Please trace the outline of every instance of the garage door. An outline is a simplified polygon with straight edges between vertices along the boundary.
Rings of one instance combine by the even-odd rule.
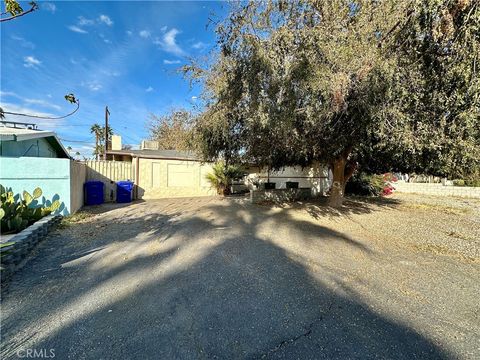
[[[195,176],[194,175],[194,171],[199,169],[198,165],[176,164],[167,164],[167,187],[195,187],[194,180]]]

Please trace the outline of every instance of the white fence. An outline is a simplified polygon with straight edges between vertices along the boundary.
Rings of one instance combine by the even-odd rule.
[[[446,196],[468,197],[473,198],[480,198],[480,187],[463,187],[447,185],[447,186],[437,183],[407,183],[403,181],[399,181],[392,184],[397,192],[425,194],[429,195]]]
[[[134,168],[131,162],[115,161],[92,160],[84,162],[87,168],[86,175],[86,181],[102,181],[105,185],[104,201],[115,201],[116,193],[116,181],[129,180],[134,181]]]

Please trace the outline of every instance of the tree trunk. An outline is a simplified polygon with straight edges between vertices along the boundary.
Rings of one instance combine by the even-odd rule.
[[[329,205],[333,207],[341,207],[343,203],[345,191],[346,184],[355,171],[357,167],[357,163],[347,160],[352,148],[348,148],[337,158],[332,162],[333,181],[332,184],[330,197],[329,201]]]
[[[99,139],[98,134],[96,134],[95,152],[97,162],[99,159],[98,149],[98,145]]]
[[[332,165],[333,179],[332,183],[330,196],[329,201],[329,205],[337,208],[342,206],[344,195],[344,190],[346,181],[345,180],[345,171],[346,159],[342,156],[333,161]]]

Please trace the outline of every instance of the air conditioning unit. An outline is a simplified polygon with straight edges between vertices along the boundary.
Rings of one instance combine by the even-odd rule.
[[[150,140],[142,140],[141,145],[141,150],[158,150],[159,148],[159,142]]]

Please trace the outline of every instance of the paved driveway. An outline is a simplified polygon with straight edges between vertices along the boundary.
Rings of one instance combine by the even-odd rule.
[[[256,206],[239,199],[200,198],[138,202],[126,206],[106,205],[88,210],[92,215],[74,225],[56,231],[36,249],[30,260],[2,291],[2,358],[14,358],[29,349],[54,352],[57,359],[233,359],[273,358],[277,359],[388,358],[394,359],[457,358],[473,359],[479,357],[479,278],[478,217],[472,209],[478,210],[479,202],[461,202],[442,208],[416,206],[409,197],[376,204],[350,203],[350,210],[339,213],[317,204],[299,204],[287,207]]]

